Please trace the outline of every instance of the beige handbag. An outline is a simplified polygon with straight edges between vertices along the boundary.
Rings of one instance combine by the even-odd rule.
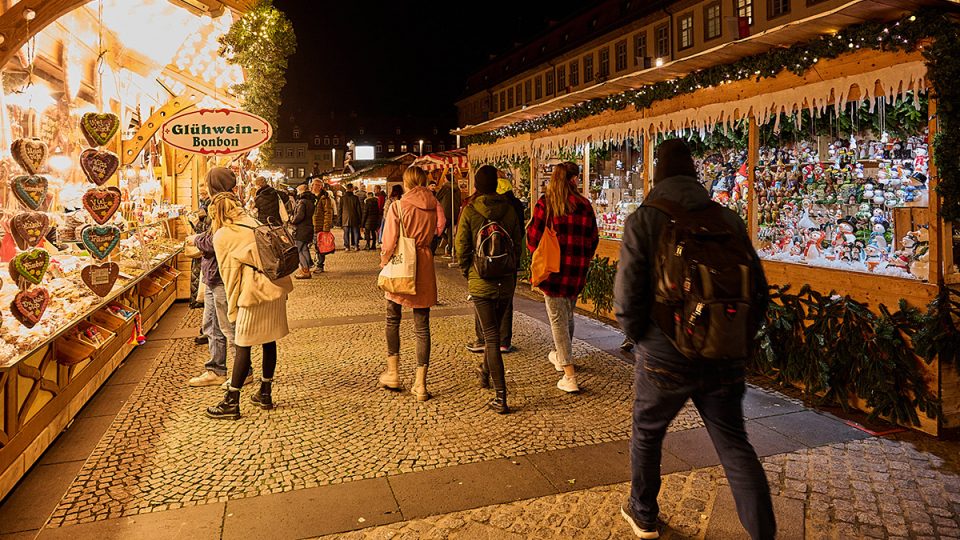
[[[399,225],[399,236],[395,251],[390,259],[381,271],[378,277],[378,287],[385,291],[396,294],[416,295],[416,283],[417,261],[416,244],[415,240],[406,236],[404,228],[400,200],[394,203],[397,209]]]

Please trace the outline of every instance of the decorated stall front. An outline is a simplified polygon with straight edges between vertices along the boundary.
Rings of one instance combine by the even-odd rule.
[[[666,137],[685,137],[695,154],[701,180],[716,201],[738,212],[747,224],[778,302],[770,310],[755,368],[832,403],[856,407],[936,435],[960,427],[958,297],[951,286],[960,282],[954,259],[953,221],[960,219],[960,117],[938,104],[960,99],[953,57],[960,52],[950,6],[936,6],[910,13],[883,7],[856,24],[837,29],[837,19],[811,19],[782,32],[789,45],[775,50],[747,38],[712,56],[726,63],[674,62],[641,72],[631,89],[551,111],[543,116],[484,130],[483,125],[464,129],[473,162],[527,158],[536,172],[539,161],[564,156],[580,161],[584,170],[584,192],[594,203],[602,238],[580,305],[611,318],[612,286],[623,221],[651,190],[653,147]],[[539,195],[535,181],[530,196]]]

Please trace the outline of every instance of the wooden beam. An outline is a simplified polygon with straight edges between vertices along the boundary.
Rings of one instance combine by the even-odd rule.
[[[748,187],[747,204],[748,202],[748,231],[754,246],[758,245],[758,211],[756,191],[756,168],[758,163],[759,151],[758,128],[756,118],[752,113],[749,118],[748,129],[748,150],[747,163],[748,173],[747,177]]]
[[[936,189],[939,181],[936,161],[930,158],[928,168],[928,193],[929,243],[928,257],[930,273],[928,280],[930,283],[941,284],[944,273],[942,261],[943,246],[941,234],[940,196]],[[929,141],[934,141],[938,130],[937,113],[937,98],[931,91],[928,98],[928,133]],[[948,239],[949,245],[952,249],[952,239]],[[942,228],[950,232],[950,226]],[[900,230],[897,234],[904,234]]]
[[[140,127],[136,133],[131,139],[122,141],[121,148],[121,160],[123,165],[131,165],[149,141],[168,119],[183,111],[195,107],[199,99],[196,94],[176,97],[167,102],[164,106],[154,112],[146,121],[142,122]]]
[[[643,141],[643,156],[644,154],[643,164],[645,173],[644,184],[644,199],[653,188],[655,145],[655,138],[649,131],[645,131]]]

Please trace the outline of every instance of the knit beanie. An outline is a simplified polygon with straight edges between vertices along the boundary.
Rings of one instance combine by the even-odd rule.
[[[657,149],[657,161],[653,180],[655,184],[668,178],[679,176],[698,177],[698,173],[688,146],[682,139],[669,139],[660,144]]]
[[[498,181],[498,171],[494,166],[488,165],[484,165],[477,170],[474,177],[474,182],[476,191],[481,194],[492,194],[496,192]]]
[[[229,169],[222,167],[214,167],[206,174],[206,180],[209,190],[210,195],[212,196],[222,192],[232,192],[237,183],[236,175]]]

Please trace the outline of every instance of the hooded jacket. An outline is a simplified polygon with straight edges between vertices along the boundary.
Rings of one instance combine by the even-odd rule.
[[[307,191],[298,196],[293,217],[290,222],[295,226],[294,236],[294,240],[308,243],[314,241],[313,215],[316,207],[317,197],[312,193]]]
[[[333,218],[334,214],[333,209],[334,205],[330,198],[325,192],[321,192],[317,199],[316,206],[312,218],[315,235],[321,232],[329,232],[333,225]]]
[[[281,204],[279,192],[271,186],[267,185],[258,189],[254,198],[254,202],[257,212],[257,219],[262,223],[281,224],[281,220],[279,206]]]
[[[516,285],[516,274],[496,280],[487,280],[480,277],[473,262],[478,232],[487,223],[491,221],[499,223],[509,234],[513,242],[516,256],[519,263],[523,242],[524,231],[521,221],[511,203],[503,195],[487,194],[477,196],[461,213],[456,239],[456,251],[459,265],[468,282],[468,292],[472,297],[494,299],[513,296]]]
[[[429,308],[437,303],[437,287],[433,253],[431,247],[433,240],[445,227],[446,221],[444,214],[432,192],[423,186],[408,190],[400,200],[391,204],[384,221],[381,249],[381,268],[392,257],[397,247],[400,231],[400,216],[402,215],[404,235],[416,241],[417,251],[416,295],[408,295],[385,293],[385,298],[406,307],[415,308]]]
[[[362,214],[361,225],[364,229],[371,230],[379,229],[381,221],[381,215],[379,201],[376,196],[367,196],[362,203]]]

